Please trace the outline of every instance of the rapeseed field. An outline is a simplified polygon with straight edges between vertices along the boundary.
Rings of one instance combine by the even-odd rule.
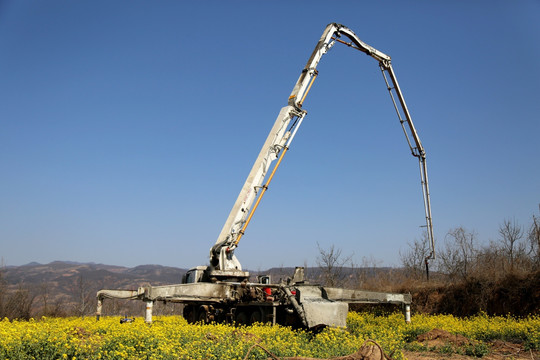
[[[316,334],[300,330],[293,330],[287,327],[258,324],[246,327],[237,327],[220,324],[188,324],[183,318],[172,316],[156,317],[151,325],[145,324],[142,318],[137,318],[133,323],[120,324],[119,317],[106,317],[97,322],[94,318],[45,318],[27,321],[10,321],[6,319],[0,321],[0,359],[210,359],[243,359],[251,347],[258,343],[279,357],[299,356],[325,358],[350,354],[358,350],[366,339],[372,339],[378,342],[387,354],[391,354],[394,360],[404,359],[401,350],[414,346],[417,335],[435,329],[442,329],[454,334],[461,334],[487,347],[488,341],[496,339],[522,342],[527,349],[540,350],[540,316],[533,316],[523,319],[508,317],[492,317],[481,315],[469,318],[459,318],[447,315],[414,315],[410,324],[405,323],[401,313],[379,316],[368,313],[349,313],[346,329],[327,328]],[[266,359],[269,355],[259,348],[254,348],[248,359]]]

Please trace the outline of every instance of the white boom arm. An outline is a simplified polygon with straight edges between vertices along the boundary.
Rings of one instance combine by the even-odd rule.
[[[340,24],[332,23],[327,26],[294,87],[288,101],[288,105],[282,108],[250,172],[210,254],[211,267],[216,270],[241,270],[241,266],[234,254],[234,250],[242,236],[277,169],[306,114],[302,109],[302,105],[318,73],[316,68],[323,55],[334,45],[336,41],[363,52],[377,60],[384,77],[389,92],[412,154],[419,159],[428,239],[431,251],[426,259],[426,263],[435,256],[426,160],[425,151],[421,143],[404,100],[391,64],[391,58],[387,55],[361,41],[352,30]],[[343,34],[351,41],[349,43],[340,39]],[[272,163],[275,159],[279,159],[272,170],[269,174]],[[394,94],[398,97],[399,107],[395,100]]]

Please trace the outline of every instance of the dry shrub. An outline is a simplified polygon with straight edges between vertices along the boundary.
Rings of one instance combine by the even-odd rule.
[[[423,286],[413,290],[413,311],[434,314],[452,314],[458,316],[469,316],[484,312],[490,315],[504,315],[525,316],[540,313],[540,270],[528,276],[519,276],[511,274],[500,280],[494,281],[483,279],[470,278],[459,283],[446,285]]]

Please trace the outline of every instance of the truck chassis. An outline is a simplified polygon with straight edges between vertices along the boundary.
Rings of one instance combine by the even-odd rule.
[[[312,329],[324,325],[344,327],[348,310],[348,304],[358,303],[365,304],[393,304],[400,305],[405,315],[405,321],[410,322],[411,295],[326,287],[310,284],[303,280],[303,268],[297,268],[293,277],[283,284],[251,283],[246,280],[239,282],[222,282],[208,283],[204,282],[172,285],[140,287],[136,290],[102,290],[98,292],[97,320],[101,317],[104,299],[140,300],[146,302],[145,321],[151,324],[153,306],[156,301],[184,303],[183,317],[190,323],[203,322],[203,323],[218,322],[245,325],[256,323],[267,323]]]

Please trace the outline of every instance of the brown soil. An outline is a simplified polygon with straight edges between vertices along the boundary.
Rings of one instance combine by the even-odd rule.
[[[474,345],[475,342],[461,335],[452,334],[446,331],[438,329],[434,329],[417,337],[417,341],[430,348],[434,349],[434,351],[417,352],[413,351],[403,351],[404,356],[409,360],[418,360],[437,359],[452,360],[479,359],[474,357],[460,354],[444,354],[436,351],[442,347],[450,345],[458,348],[469,345]],[[526,351],[521,344],[512,343],[499,340],[495,340],[489,344],[490,348],[490,353],[480,359],[489,360],[504,360],[508,359],[515,360],[540,360],[540,352]]]
[[[458,354],[444,354],[433,352],[421,352],[403,351],[405,358],[409,360],[428,360],[432,359],[437,360],[472,360],[476,359],[489,360],[540,360],[540,353],[537,352],[523,351],[510,354],[502,353],[495,351],[493,351],[489,354],[481,358],[477,358],[475,357]]]
[[[379,344],[371,340],[367,340],[360,348],[358,351],[352,354],[344,356],[334,357],[327,360],[391,360],[383,351]],[[321,360],[307,357],[286,357],[281,360]]]
[[[438,329],[434,329],[426,333],[418,335],[416,340],[431,348],[438,348],[445,345],[450,344],[457,346],[463,346],[468,345],[472,343],[472,341],[464,336],[459,334],[452,334],[444,330]]]

